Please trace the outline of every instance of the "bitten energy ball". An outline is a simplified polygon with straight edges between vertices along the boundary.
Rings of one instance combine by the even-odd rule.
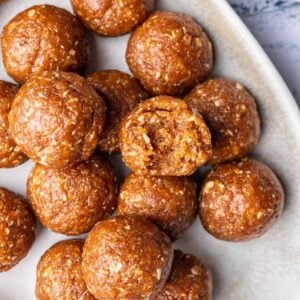
[[[196,184],[191,179],[184,177],[160,177],[144,176],[131,173],[126,179],[122,186],[118,201],[118,205],[117,210],[119,215],[133,215],[148,219],[157,225],[171,237],[175,239],[187,229],[195,219],[197,208]]]
[[[2,35],[2,49],[4,65],[8,74],[18,82],[23,83],[34,73],[40,73],[45,70],[80,71],[84,69],[87,63],[88,51],[86,36],[84,28],[76,18],[66,10],[50,5],[38,5],[30,8],[20,13],[11,20],[4,28]]]
[[[99,150],[110,154],[120,152],[119,143],[119,129],[122,118],[126,115],[142,101],[148,98],[148,94],[144,90],[140,83],[136,79],[129,75],[120,71],[112,70],[106,71],[99,71],[88,76],[87,80],[92,87],[103,97],[107,107],[107,112],[105,126],[98,145]]]
[[[8,114],[11,109],[12,103],[15,96],[18,90],[18,86],[4,81],[0,81],[0,168],[11,168],[16,166],[26,161],[27,157],[21,152],[20,148],[16,145],[9,132]]]
[[[22,197],[11,192],[3,188],[0,188],[0,272],[7,271],[13,267],[26,256],[35,239],[36,231],[36,224],[34,216],[29,207]]]
[[[135,109],[122,121],[120,133],[120,145],[124,161],[131,170],[138,174],[147,174],[157,176],[182,176],[191,174],[200,166],[206,163],[211,155],[211,139],[209,130],[200,115],[195,114],[190,110],[185,102],[168,96],[158,96],[142,103]]]
[[[161,11],[153,14],[138,28],[134,31],[129,41],[126,56],[127,62],[134,76],[140,80],[145,88],[152,94],[159,95],[163,94],[174,95],[178,95],[182,94],[204,79],[211,70],[213,62],[213,53],[211,43],[200,25],[187,15],[180,13]]]
[[[74,73],[54,72],[45,72],[40,75],[34,76],[20,89],[13,103],[9,116],[10,131],[14,139],[23,152],[29,156],[34,161],[43,165],[55,168],[63,168],[74,164],[80,161],[88,159],[94,151],[97,145],[99,137],[102,131],[105,119],[105,104],[101,98],[88,84],[85,79]]]
[[[116,177],[108,162],[98,156],[93,156],[89,160],[78,163],[74,166],[62,169],[51,169],[38,164],[34,167],[29,176],[27,185],[28,189],[28,197],[36,214],[44,226],[56,232],[71,235],[77,235],[88,231],[100,220],[110,215],[114,211],[117,194],[117,188]]]
[[[197,258],[192,255],[188,254],[183,254],[181,251],[177,250],[174,253],[174,258],[172,267],[170,275],[163,289],[155,299],[156,300],[189,300],[187,299],[196,300],[212,300],[212,277],[210,272]]]
[[[84,246],[83,255],[83,276],[91,293],[98,299],[152,299],[162,288],[166,281],[170,271],[173,258],[173,251],[171,243],[167,235],[162,232],[153,224],[147,220],[131,217],[124,217],[120,216],[112,219],[99,222],[92,230],[89,235]]]
[[[284,193],[280,182],[270,168],[263,164],[253,159],[244,159],[243,161],[224,164],[218,166],[207,175],[202,186],[200,198],[200,215],[204,228],[211,234],[219,239],[230,241],[240,241],[249,240],[260,236],[266,232],[281,214],[284,202]]]
[[[220,78],[208,80],[208,81],[195,87],[185,99],[188,104],[192,109],[196,109],[202,115],[210,130],[212,135],[213,154],[209,162],[213,164],[233,160],[242,157],[252,150],[257,143],[260,135],[260,120],[254,98],[252,97],[242,85],[236,82]]]
[[[87,27],[101,35],[108,36],[118,36],[127,33],[131,31],[145,20],[154,7],[155,0],[123,0],[119,1],[103,0],[71,0],[75,12]]]
[[[36,296],[38,300],[60,299],[61,300],[93,300],[95,299],[88,290],[82,276],[81,258],[84,241],[82,240],[65,240],[67,241],[62,241],[54,245],[44,253],[39,262],[37,267]]]

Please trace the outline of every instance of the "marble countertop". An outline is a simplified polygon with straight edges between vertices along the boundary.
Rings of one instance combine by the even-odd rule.
[[[265,50],[285,80],[300,106],[300,0],[228,0],[228,1],[244,21]]]

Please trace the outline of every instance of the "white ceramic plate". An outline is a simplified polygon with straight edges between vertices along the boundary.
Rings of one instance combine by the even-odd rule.
[[[263,134],[254,155],[273,167],[283,182],[287,196],[284,214],[268,233],[262,237],[251,242],[233,243],[218,241],[207,234],[197,220],[187,233],[176,243],[177,247],[201,257],[213,271],[214,279],[214,299],[229,300],[295,300],[300,298],[300,177],[300,124],[298,107],[283,81],[261,48],[225,0],[159,0],[159,8],[188,13],[205,26],[214,42],[216,53],[216,64],[214,73],[241,81],[256,96],[263,121]],[[45,229],[39,228],[37,239],[27,257],[9,272],[0,274],[0,300],[34,300],[35,276],[35,268],[42,253],[55,242],[66,238],[65,236],[52,233]],[[107,39],[96,38],[93,43],[91,71],[107,68],[114,68],[128,71],[124,58],[127,36],[119,38]],[[18,12],[34,4],[48,3],[70,9],[69,1],[53,0],[9,0],[0,6],[0,29]],[[0,185],[25,195],[27,175],[32,166],[32,161],[17,168],[8,170],[0,169]],[[9,80],[0,62],[0,79]],[[127,173],[124,168],[120,173]]]

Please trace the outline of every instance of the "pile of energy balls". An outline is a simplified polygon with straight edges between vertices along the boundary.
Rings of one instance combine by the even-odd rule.
[[[36,299],[85,299],[134,299],[179,300],[212,299],[212,276],[205,264],[192,255],[173,250],[172,243],[188,229],[198,214],[206,231],[218,239],[237,242],[259,237],[266,232],[283,211],[284,195],[282,187],[272,170],[260,161],[245,157],[257,144],[260,134],[260,119],[254,99],[241,84],[224,78],[207,78],[213,66],[213,49],[210,39],[199,24],[189,16],[178,12],[154,11],[154,0],[71,0],[76,16],[63,9],[49,5],[34,6],[18,14],[4,28],[1,36],[3,60],[6,71],[19,85],[0,81],[0,168],[11,168],[21,164],[29,158],[36,163],[27,181],[27,193],[29,204],[20,196],[4,188],[0,188],[0,272],[7,271],[16,265],[30,250],[36,235],[36,218],[47,228],[55,232],[73,236],[89,232],[86,240],[72,239],[55,244],[42,256],[37,266]],[[132,31],[127,47],[126,60],[133,76],[117,70],[103,70],[86,75],[84,71],[88,63],[93,64],[93,57],[89,57],[87,28],[102,36],[118,36]],[[118,188],[116,172],[107,157],[120,152],[124,162],[133,171]],[[211,165],[210,170],[199,183],[190,177],[198,168],[205,165]]]

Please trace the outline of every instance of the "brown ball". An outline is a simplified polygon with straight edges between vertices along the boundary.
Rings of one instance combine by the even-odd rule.
[[[89,160],[78,163],[74,166],[62,169],[51,169],[38,164],[33,168],[28,179],[27,187],[29,200],[36,214],[44,226],[56,232],[71,235],[75,235],[87,232],[100,220],[112,214],[116,205],[117,189],[116,177],[108,162],[99,156],[92,156]]]
[[[38,5],[30,8],[20,13],[11,20],[4,28],[2,35],[2,49],[4,65],[9,75],[18,82],[23,83],[27,81],[30,75],[47,70],[68,71],[80,72],[84,69],[87,63],[88,51],[88,46],[84,28],[76,18],[66,10],[50,5]]]
[[[98,299],[152,299],[162,288],[166,281],[170,271],[173,258],[173,251],[171,242],[167,235],[160,231],[157,227],[147,220],[131,217],[124,217],[120,216],[112,219],[99,222],[92,230],[89,235],[84,246],[83,255],[83,276],[91,293]]]
[[[99,141],[98,148],[100,151],[111,154],[120,152],[119,143],[119,129],[122,118],[126,115],[143,100],[147,99],[148,95],[144,90],[140,83],[136,79],[129,75],[120,71],[114,70],[109,70],[107,71],[99,71],[88,76],[87,79],[89,83],[103,98],[107,107],[107,112],[105,126]]]
[[[12,138],[9,132],[8,114],[11,109],[12,103],[15,96],[18,90],[18,86],[4,81],[0,81],[0,168],[11,168],[19,165],[26,161],[27,157],[21,151]]]
[[[190,17],[184,14],[164,11],[154,13],[144,22],[142,26],[136,29],[130,38],[127,50],[126,57],[129,67],[136,78],[138,78],[149,93],[157,95],[179,95],[184,93],[206,77],[212,68],[213,60],[213,53],[211,43],[201,26]]]
[[[108,36],[118,36],[127,33],[131,31],[145,20],[149,14],[154,8],[155,0],[124,0],[120,1],[102,0],[71,0],[75,12],[84,24],[90,29],[101,35]]]
[[[196,109],[202,116],[210,129],[212,134],[213,154],[209,162],[213,164],[233,160],[245,156],[248,152],[252,150],[257,143],[260,135],[260,120],[255,101],[254,99],[240,83],[220,78],[215,78],[196,86],[185,99],[188,104],[192,109]]]
[[[284,193],[281,185],[278,179],[270,168],[260,162],[253,159],[245,159],[239,162],[235,162],[219,165],[207,175],[202,186],[200,198],[200,217],[205,229],[216,238],[229,241],[243,241],[258,237],[266,232],[281,214],[284,202]]]
[[[197,258],[192,255],[188,254],[183,254],[181,251],[177,250],[174,253],[174,258],[172,267],[170,275],[163,289],[155,299],[156,300],[198,300],[208,300],[212,299],[212,277],[210,272]]]
[[[97,145],[99,137],[102,131],[105,119],[105,104],[101,98],[88,84],[85,79],[74,73],[54,72],[45,72],[39,75],[33,77],[24,85],[20,89],[13,103],[9,116],[10,131],[14,139],[21,149],[26,154],[34,161],[43,165],[55,168],[63,168],[74,164],[80,161],[88,159],[94,151]]]
[[[4,188],[0,188],[0,272],[7,271],[13,267],[27,255],[35,239],[36,233],[36,224],[34,216],[29,207],[22,197]]]
[[[132,171],[138,174],[148,174],[154,176],[183,176],[192,174],[199,167],[206,163],[211,155],[211,139],[209,130],[200,115],[193,113],[184,101],[166,96],[160,96],[144,101],[125,118],[122,122],[120,132],[120,145],[124,161]]]
[[[92,300],[96,299],[89,292],[83,279],[81,263],[82,259],[82,252],[84,240],[65,240],[54,245],[45,252],[38,263],[37,270],[36,289],[35,293],[38,300],[47,300],[51,299],[68,300]]]
[[[176,239],[180,235],[187,230],[194,220],[197,212],[197,203],[196,184],[190,179],[186,177],[162,177],[144,176],[131,173],[125,180],[121,187],[121,191],[118,200],[117,210],[119,215],[133,215],[147,218],[158,226],[169,235],[172,239]]]

